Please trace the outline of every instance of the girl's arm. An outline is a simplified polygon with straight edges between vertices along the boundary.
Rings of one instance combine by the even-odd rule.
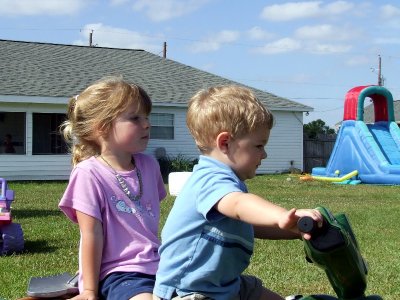
[[[83,299],[91,300],[96,298],[97,300],[100,269],[103,245],[103,231],[101,222],[95,218],[78,211],[76,211],[81,237],[81,257],[83,284],[83,290],[81,294],[73,298],[74,300]]]

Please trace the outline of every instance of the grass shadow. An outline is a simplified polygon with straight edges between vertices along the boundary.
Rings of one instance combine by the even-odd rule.
[[[43,253],[54,252],[57,248],[58,247],[50,246],[46,240],[39,240],[31,241],[27,240],[29,241],[25,241],[25,244],[23,252],[20,254],[34,254]]]
[[[63,214],[61,211],[56,209],[52,210],[46,209],[42,210],[38,209],[13,209],[12,211],[13,215],[17,216],[19,219],[28,218],[36,218],[52,216],[62,216]]]

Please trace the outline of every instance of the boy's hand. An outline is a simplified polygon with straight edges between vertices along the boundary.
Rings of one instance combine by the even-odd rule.
[[[308,240],[311,238],[311,234],[307,233],[300,233],[298,229],[297,227],[297,223],[299,219],[299,218],[307,216],[311,217],[311,218],[317,222],[319,227],[322,226],[323,220],[323,218],[321,214],[318,210],[314,209],[298,209],[292,208],[292,209],[283,213],[282,212],[282,217],[279,222],[279,227],[282,229],[289,230],[293,232],[299,233],[303,236],[303,238]]]

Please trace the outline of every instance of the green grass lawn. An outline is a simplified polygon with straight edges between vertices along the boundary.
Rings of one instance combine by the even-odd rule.
[[[287,175],[258,176],[247,182],[250,191],[285,207],[310,208],[323,205],[335,213],[344,212],[349,218],[363,254],[369,265],[367,294],[379,294],[386,300],[398,300],[400,296],[400,263],[399,236],[397,221],[400,215],[400,186],[340,185],[314,181],[310,182],[300,182],[298,178]],[[25,235],[25,250],[22,254],[0,257],[0,299],[16,299],[25,295],[29,278],[33,276],[45,276],[65,272],[74,273],[78,267],[78,259],[77,255],[79,238],[78,227],[67,219],[58,209],[57,205],[67,182],[35,182],[31,183],[19,182],[9,182],[9,188],[15,190],[15,200],[13,206],[14,222],[21,224]],[[322,293],[335,295],[323,271],[315,266],[306,262],[304,258],[304,253],[301,241],[257,241],[254,255],[250,266],[247,271],[260,277],[266,286],[283,295]],[[169,197],[163,202],[161,227],[173,203],[174,197]]]

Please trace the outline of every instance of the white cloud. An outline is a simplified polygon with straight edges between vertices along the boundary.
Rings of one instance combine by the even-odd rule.
[[[264,19],[271,21],[287,21],[291,20],[296,19],[306,18],[314,16],[318,14],[320,2],[299,2],[297,3],[291,2],[283,4],[276,4],[269,6],[264,7],[261,16]]]
[[[330,54],[345,53],[349,52],[352,48],[352,46],[350,45],[329,44],[322,44],[316,43],[314,44],[309,45],[304,49],[308,52],[316,54]]]
[[[305,26],[298,28],[295,32],[295,36],[300,39],[317,40],[334,40],[338,41],[345,40],[349,40],[353,39],[359,35],[358,30],[353,28],[351,29],[343,27],[344,28],[337,27],[327,24],[321,24],[323,25],[309,26]]]
[[[266,54],[276,54],[292,52],[301,49],[302,46],[300,42],[296,40],[289,38],[284,38],[271,43],[267,44],[262,47],[260,47],[253,49],[253,52],[257,53]]]
[[[346,1],[335,1],[335,2],[327,4],[324,8],[321,8],[323,14],[326,15],[339,15],[346,12],[351,10],[354,6],[354,4]]]
[[[346,65],[351,66],[368,65],[368,64],[371,65],[371,59],[369,56],[361,55],[357,55],[359,56],[354,56],[346,60],[345,63]]]
[[[89,34],[93,29],[93,45],[101,47],[119,48],[136,49],[143,49],[147,51],[154,52],[159,52],[162,50],[161,37],[150,37],[143,34],[125,29],[104,25],[101,23],[94,24],[87,24],[81,32],[82,39],[74,41],[74,45],[88,45]]]
[[[400,8],[389,4],[385,5],[380,8],[380,17],[382,24],[386,26],[386,27],[393,28],[397,30],[400,28]]]
[[[301,41],[296,39],[290,38],[285,38],[269,43],[261,47],[255,48],[251,51],[254,53],[267,54],[265,55],[279,54],[302,51],[306,53],[318,54],[319,55],[324,54],[328,54],[347,53],[352,49],[352,45],[336,44],[324,44],[313,41]]]
[[[111,5],[121,5],[129,2],[131,0],[110,0]]]
[[[359,2],[361,3],[357,3],[352,9],[352,14],[357,17],[362,18],[368,18],[372,13],[372,15],[376,15],[376,8],[374,4],[370,2]]]
[[[247,33],[249,38],[253,40],[264,40],[272,38],[274,35],[275,34],[266,31],[257,26],[255,26],[248,30]]]
[[[165,21],[174,18],[190,13],[196,10],[202,6],[210,0],[150,0],[136,0],[133,5],[133,9],[136,11],[144,11],[147,16],[152,20],[157,22],[161,21]]]
[[[78,12],[93,0],[42,0],[38,1],[28,0],[0,0],[0,15],[5,16],[19,16],[50,15],[70,15],[74,14]]]
[[[195,53],[206,52],[211,52],[219,50],[224,44],[227,44],[235,42],[239,37],[240,36],[239,32],[226,30],[224,30],[214,35],[210,36],[202,41],[197,42],[193,43],[190,47],[190,50]]]
[[[303,2],[289,2],[282,4],[276,4],[264,7],[264,8],[261,14],[261,18],[271,21],[288,21],[308,18],[315,17],[323,17],[341,14],[352,9],[354,5],[346,1],[336,1],[323,6],[321,1],[307,1]]]
[[[381,17],[384,19],[399,17],[400,15],[400,8],[399,8],[392,5],[388,4],[383,6],[380,8]]]
[[[376,39],[373,41],[377,44],[389,44],[396,45],[400,44],[400,38],[398,37],[384,38],[386,37],[381,37]]]

